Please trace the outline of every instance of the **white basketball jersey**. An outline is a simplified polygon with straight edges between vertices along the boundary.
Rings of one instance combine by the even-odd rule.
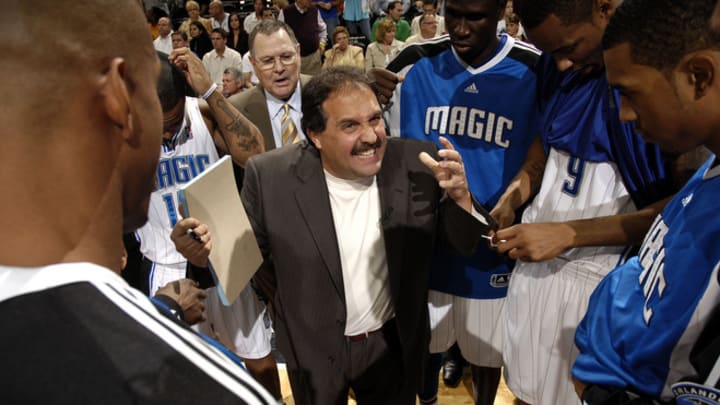
[[[611,161],[599,162],[583,160],[563,151],[550,147],[542,182],[539,193],[523,213],[522,223],[561,222],[627,213],[636,211],[636,207],[623,182],[616,163]],[[625,246],[599,246],[593,247],[573,248],[563,253],[562,257],[568,260],[588,260],[605,267],[608,271],[615,267],[625,249]]]
[[[181,129],[174,136],[171,144],[162,144],[160,158],[157,170],[155,190],[152,194],[148,214],[148,222],[135,232],[141,243],[140,249],[143,255],[155,263],[170,264],[185,262],[185,258],[177,251],[170,237],[173,226],[181,217],[178,210],[177,191],[180,185],[188,182],[202,172],[210,165],[218,160],[218,154],[211,135],[199,110],[197,98],[185,97],[185,116]]]

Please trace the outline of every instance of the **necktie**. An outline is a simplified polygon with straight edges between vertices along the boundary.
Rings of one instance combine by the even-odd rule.
[[[284,112],[281,118],[282,138],[282,145],[299,142],[297,130],[293,121],[290,116],[289,112],[290,108],[289,104],[285,103],[283,106]]]

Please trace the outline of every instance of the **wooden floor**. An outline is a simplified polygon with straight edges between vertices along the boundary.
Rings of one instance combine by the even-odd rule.
[[[473,405],[471,382],[470,374],[466,372],[462,382],[458,387],[454,388],[445,387],[440,377],[440,387],[438,393],[438,401],[440,405]],[[515,399],[502,380],[495,401],[495,405],[511,405],[515,404]],[[291,392],[284,368],[280,367],[281,388],[285,404],[290,405],[294,405],[291,394]],[[347,403],[355,405],[355,401],[351,399]]]

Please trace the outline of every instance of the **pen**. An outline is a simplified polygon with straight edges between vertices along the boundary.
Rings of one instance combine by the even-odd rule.
[[[196,241],[201,243],[203,242],[200,236],[199,236],[195,233],[193,229],[187,229],[186,234]]]
[[[497,240],[497,243],[494,242],[494,237],[487,235],[481,235],[481,237],[488,240],[491,247],[495,247],[499,244],[507,242],[507,241],[503,239]]]

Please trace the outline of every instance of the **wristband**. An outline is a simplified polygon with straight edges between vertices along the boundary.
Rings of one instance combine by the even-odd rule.
[[[218,87],[216,83],[213,83],[209,89],[201,96],[202,98],[202,99],[206,100],[214,93],[217,88]]]

